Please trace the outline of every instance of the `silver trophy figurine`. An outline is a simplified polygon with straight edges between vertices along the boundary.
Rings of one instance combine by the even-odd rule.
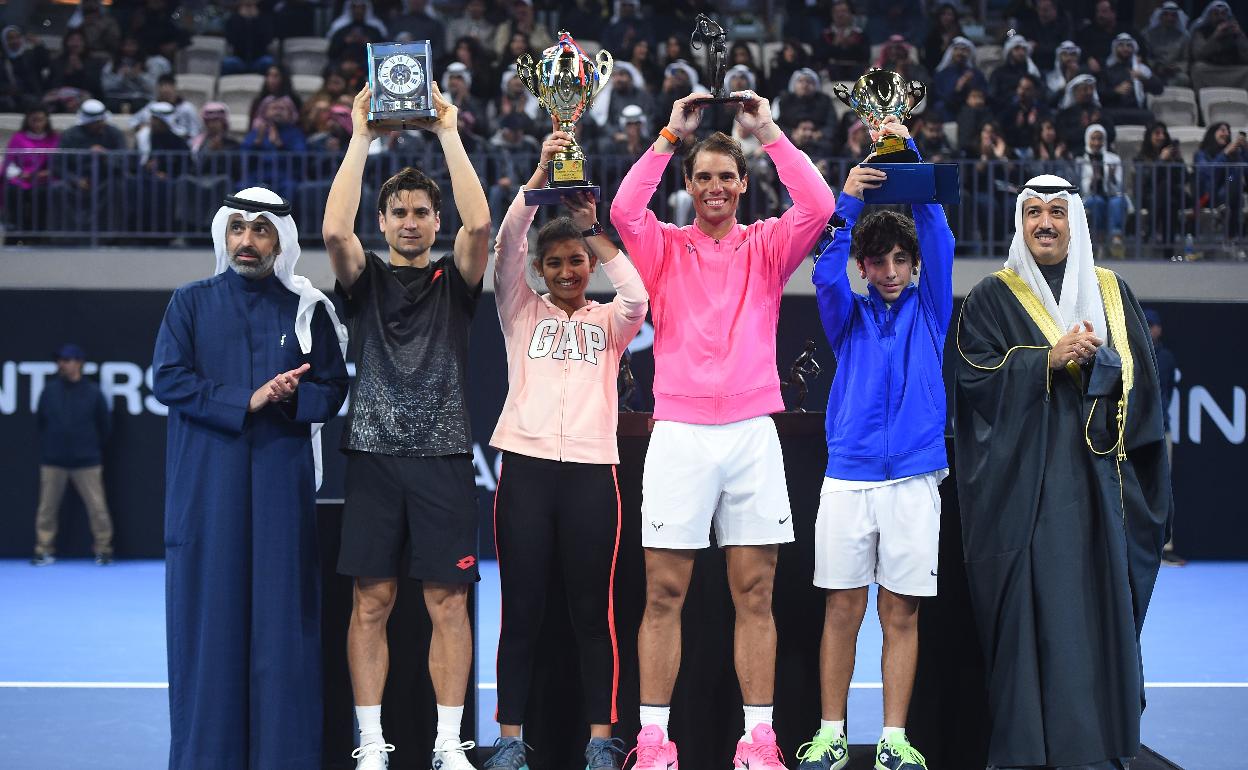
[[[705,14],[698,14],[690,41],[691,50],[697,51],[707,47],[705,75],[710,79],[706,81],[711,92],[709,96],[700,97],[693,100],[701,105],[746,102],[748,97],[729,95],[724,86],[727,52],[726,42],[727,34],[723,27]]]

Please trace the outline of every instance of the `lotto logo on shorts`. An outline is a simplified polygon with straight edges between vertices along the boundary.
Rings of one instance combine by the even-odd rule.
[[[476,563],[476,557],[469,555],[460,559],[456,564],[459,569],[463,570],[467,570],[473,567]]]

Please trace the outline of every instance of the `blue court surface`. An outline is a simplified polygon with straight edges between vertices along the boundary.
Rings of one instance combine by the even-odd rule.
[[[98,768],[155,769],[167,765],[168,729],[163,605],[164,567],[162,561],[122,562],[104,569],[86,561],[65,561],[40,569],[21,561],[0,561],[0,768],[76,769]],[[1248,563],[1195,563],[1162,571],[1145,628],[1144,647],[1149,706],[1144,716],[1144,742],[1187,770],[1241,770],[1248,766],[1248,621]],[[875,743],[882,706],[878,664],[881,639],[870,608],[860,641],[850,709],[855,715],[849,738],[854,743]],[[479,738],[488,745],[496,737],[493,660],[498,628],[498,581],[494,562],[483,563],[479,605]]]

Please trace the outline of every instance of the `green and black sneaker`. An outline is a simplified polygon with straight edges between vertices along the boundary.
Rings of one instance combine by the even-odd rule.
[[[798,747],[796,756],[800,763],[797,770],[842,770],[848,762],[848,748],[846,736],[828,728],[819,730],[811,741]]]
[[[886,738],[882,738],[876,747],[875,770],[927,770],[925,759],[909,742],[905,734],[896,734]]]

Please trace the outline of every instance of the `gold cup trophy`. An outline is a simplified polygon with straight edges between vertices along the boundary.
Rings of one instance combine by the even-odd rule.
[[[567,31],[560,30],[556,44],[545,50],[536,62],[530,54],[521,55],[516,61],[518,75],[543,108],[557,119],[559,129],[572,135],[576,121],[582,117],[608,82],[613,68],[613,57],[603,49],[593,59],[588,56]],[[525,191],[525,205],[557,205],[565,197],[589,191],[597,201],[601,198],[601,188],[588,180],[585,174],[586,156],[573,137],[570,147],[554,155],[549,165],[547,187]]]
[[[917,153],[908,147],[903,138],[890,134],[883,134],[875,141],[873,147],[874,156],[862,165],[877,166],[886,171],[888,179],[879,187],[865,191],[864,201],[868,203],[957,203],[960,198],[957,163],[922,163]],[[887,118],[894,117],[903,122],[909,119],[926,94],[926,86],[918,81],[909,80],[894,72],[872,68],[849,88],[842,84],[834,86],[834,94],[871,129],[878,132]]]

